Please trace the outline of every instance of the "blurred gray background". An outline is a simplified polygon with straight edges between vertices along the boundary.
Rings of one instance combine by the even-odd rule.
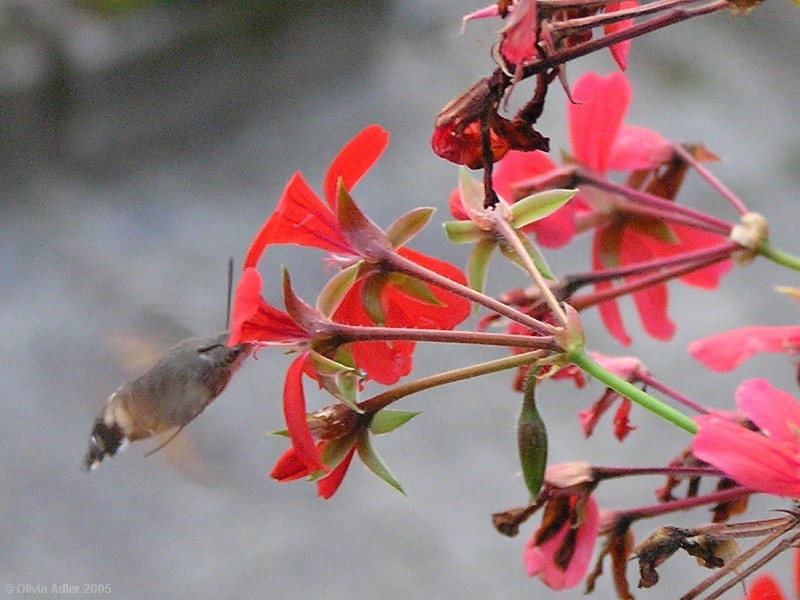
[[[388,151],[355,192],[362,207],[382,226],[416,205],[439,206],[438,221],[414,241],[416,247],[464,265],[467,249],[444,245],[440,227],[458,170],[432,155],[428,143],[433,119],[442,105],[493,68],[487,52],[498,23],[474,23],[459,37],[460,16],[484,3],[417,0],[358,2],[120,2],[127,10],[108,9],[109,2],[0,1],[0,303],[0,453],[4,480],[0,492],[0,582],[20,598],[18,584],[109,584],[111,598],[576,598],[582,589],[555,595],[524,573],[520,559],[524,540],[539,524],[534,518],[517,539],[505,539],[492,530],[490,514],[525,502],[515,454],[514,425],[519,401],[505,376],[490,377],[406,400],[401,407],[425,413],[391,436],[377,439],[376,447],[409,493],[407,499],[373,477],[356,461],[335,499],[323,503],[309,483],[276,484],[267,475],[286,443],[265,433],[281,426],[281,386],[287,357],[269,350],[245,366],[222,397],[187,429],[209,473],[200,484],[158,455],[147,458],[135,446],[89,476],[80,469],[92,420],[108,394],[132,375],[119,356],[119,336],[156,334],[163,341],[181,326],[200,334],[224,327],[226,260],[232,255],[238,262],[293,171],[301,169],[316,190],[339,147],[367,124],[378,122],[393,133]],[[722,14],[683,24],[633,43],[629,73],[636,91],[628,122],[656,129],[668,138],[703,142],[723,158],[712,169],[755,209],[769,216],[774,243],[796,253],[800,177],[799,11],[787,1],[770,0],[745,19]],[[792,366],[785,357],[763,357],[724,377],[707,374],[683,352],[690,339],[747,324],[796,324],[798,307],[770,291],[773,284],[798,285],[795,275],[760,262],[731,272],[716,295],[672,285],[671,310],[679,332],[670,346],[647,340],[631,312],[625,314],[635,345],[621,351],[588,312],[585,319],[591,350],[639,354],[655,374],[706,405],[728,407],[738,380],[764,374],[780,386],[796,392]],[[553,461],[588,459],[601,464],[664,464],[689,440],[635,409],[636,430],[624,445],[612,440],[608,418],[588,443],[580,435],[576,413],[602,392],[598,385],[580,393],[564,382],[542,388],[542,405],[553,442]],[[671,598],[704,576],[689,557],[677,556],[661,568],[664,584],[636,597]],[[422,374],[504,354],[484,348],[453,351],[421,346],[415,358]],[[601,488],[599,498],[606,508],[650,504],[659,479]],[[322,281],[306,255],[277,250],[265,269],[287,262],[304,297],[312,300]],[[554,85],[541,127],[556,151],[566,146],[563,93]],[[694,176],[681,199],[731,219],[733,213]],[[558,273],[587,269],[585,243],[547,255]],[[609,73],[614,64],[604,52],[569,66],[572,80],[588,68]],[[493,292],[519,283],[517,271],[501,267],[492,276]],[[703,523],[704,513],[657,523]],[[610,581],[604,577],[594,597],[611,598]],[[756,519],[781,503],[754,503]],[[636,529],[640,540],[656,525]]]

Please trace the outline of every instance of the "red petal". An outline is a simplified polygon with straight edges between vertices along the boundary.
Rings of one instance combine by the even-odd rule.
[[[718,468],[742,485],[767,493],[794,498],[800,497],[800,464],[796,447],[788,447],[757,432],[751,431],[727,419],[712,414],[695,418],[700,428],[692,443],[693,454],[698,458]]]
[[[398,341],[391,342],[377,341],[351,343],[350,349],[357,367],[365,372],[368,378],[385,385],[391,385],[410,372],[412,367],[411,355],[414,348],[414,343]],[[334,320],[340,323],[352,325],[375,325],[364,309],[361,299],[364,279],[354,285],[345,297],[334,315]]]
[[[390,306],[389,310],[390,316],[386,323],[392,326],[444,329],[452,329],[468,318],[471,311],[471,303],[465,298],[430,284],[430,290],[443,306],[435,305],[418,300],[400,292],[388,285],[384,293],[389,297]],[[399,248],[398,254],[461,285],[466,285],[466,278],[458,268],[449,263],[406,248]],[[400,318],[396,321],[391,319],[392,305],[397,309],[397,314]]]
[[[272,244],[291,244],[314,247],[335,253],[350,254],[354,253],[339,231],[334,214],[316,195],[304,180],[300,173],[296,173],[289,181],[275,210],[254,239],[246,256],[244,267],[256,266],[266,247]]]
[[[295,448],[291,445],[278,459],[270,473],[270,477],[282,483],[296,480],[307,476],[309,471],[305,464],[301,461]]]
[[[667,257],[679,254],[717,247],[726,243],[726,237],[684,225],[671,223],[670,227],[679,240],[680,244],[668,244],[650,237],[643,238],[642,243],[646,244],[655,257]],[[717,288],[721,279],[732,267],[733,263],[729,260],[725,260],[682,276],[679,280],[684,284],[703,289],[713,290]]]
[[[623,73],[615,73],[605,78],[591,72],[582,76],[573,88],[573,97],[576,102],[568,104],[568,121],[573,155],[583,165],[600,173],[606,173],[613,142],[622,124],[631,99],[631,88]]]
[[[614,426],[614,434],[620,442],[624,441],[628,434],[636,428],[630,425],[629,416],[632,405],[631,401],[625,397],[621,403],[615,414],[613,422]]]
[[[232,346],[243,342],[284,343],[299,342],[309,339],[309,335],[295,323],[288,314],[266,303],[260,295],[262,287],[262,281],[260,275],[256,269],[249,267],[244,269],[234,297],[231,320],[231,334],[227,345]]]
[[[789,352],[796,348],[800,339],[800,327],[796,326],[786,327],[750,327],[738,329],[711,336],[692,342],[688,348],[689,353],[711,370],[723,372],[729,371],[735,368],[758,352],[769,352],[778,353]]]
[[[610,48],[611,53],[621,70],[625,71],[628,61],[628,56],[631,40],[627,40],[613,45]],[[630,28],[634,22],[633,18],[609,24],[604,27],[605,36],[618,31]],[[636,0],[624,0],[620,2],[607,4],[604,12],[609,13],[620,10],[623,10],[637,6]]]
[[[672,149],[670,143],[657,132],[640,127],[626,125],[622,125],[618,131],[611,148],[607,163],[607,169],[613,171],[624,171],[655,168],[663,164],[672,157]]]
[[[329,500],[336,492],[340,486],[343,479],[346,474],[356,449],[354,444],[343,460],[326,476],[317,482],[318,496]]]
[[[493,183],[495,191],[503,198],[509,202],[514,202],[521,199],[520,194],[515,192],[513,188],[524,188],[527,181],[541,176],[558,168],[545,153],[540,151],[526,152],[512,150],[508,152],[502,160],[498,162],[493,174]],[[542,246],[550,248],[558,248],[568,243],[575,235],[574,215],[575,211],[574,203],[570,202],[559,210],[545,218],[526,226],[523,231],[534,233],[538,241]]]
[[[378,159],[388,145],[389,133],[378,125],[370,125],[364,129],[345,145],[332,162],[327,172],[324,182],[323,190],[329,206],[333,209],[336,205],[338,179],[343,178],[344,188],[350,191]]]
[[[309,472],[319,471],[325,469],[307,421],[306,404],[302,382],[303,373],[308,353],[304,352],[292,362],[287,372],[284,386],[283,399],[284,416],[289,434],[299,459],[305,465]]]
[[[598,305],[599,312],[604,325],[611,335],[623,345],[630,345],[631,340],[626,331],[623,323],[620,310],[616,300],[609,300]],[[594,270],[599,270],[604,268],[601,258],[602,247],[604,243],[603,236],[604,230],[598,230],[593,241],[592,265]],[[599,292],[612,288],[612,283],[607,282],[599,282],[595,284],[595,290]]]
[[[800,446],[796,435],[800,427],[800,403],[790,394],[782,390],[775,388],[766,379],[751,379],[742,383],[736,391],[736,402],[741,411],[767,435],[772,439],[787,445]]]
[[[787,600],[776,581],[771,575],[765,574],[759,576],[749,584],[745,600]]]

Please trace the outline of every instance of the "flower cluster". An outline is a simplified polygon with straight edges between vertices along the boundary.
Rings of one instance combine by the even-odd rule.
[[[788,547],[800,545],[800,512],[795,504],[776,518],[734,523],[754,494],[800,499],[800,401],[761,378],[744,381],[735,393],[736,412],[711,409],[662,381],[634,355],[616,356],[588,352],[580,314],[596,307],[612,341],[628,347],[633,341],[617,301],[629,295],[647,336],[666,343],[681,323],[668,312],[671,281],[713,292],[734,265],[748,265],[758,255],[798,271],[800,260],[771,246],[765,218],[751,210],[710,173],[707,164],[717,158],[702,145],[672,142],[655,131],[625,122],[634,92],[625,74],[631,38],[679,21],[724,9],[746,14],[754,2],[721,0],[698,6],[694,0],[596,2],[549,0],[502,0],[463,19],[496,18],[504,20],[492,53],[498,69],[457,96],[437,115],[430,143],[435,154],[461,166],[457,186],[448,200],[453,221],[444,224],[448,240],[471,247],[465,269],[406,247],[432,217],[432,208],[415,208],[382,230],[353,198],[353,188],[383,154],[390,135],[376,124],[361,130],[333,159],[318,195],[299,172],[292,177],[247,252],[234,300],[228,344],[283,348],[294,355],[284,379],[283,408],[289,445],[270,473],[280,483],[308,478],[326,500],[337,492],[356,454],[368,469],[401,492],[402,488],[373,447],[373,436],[394,431],[418,414],[388,407],[413,393],[502,371],[516,372],[513,389],[523,392],[516,433],[525,504],[494,514],[497,531],[513,537],[533,514],[542,518],[522,548],[525,571],[553,589],[569,589],[584,581],[591,592],[608,558],[618,598],[632,598],[626,568],[635,557],[642,589],[659,583],[658,566],[679,550],[715,571],[684,597],[692,598],[718,585],[714,598]],[[680,438],[658,440],[667,457],[656,465],[605,466],[580,462],[548,464],[550,444],[539,390],[547,379],[570,379],[582,389],[590,378],[602,383],[600,398],[577,412],[575,422],[586,438],[596,433],[603,415],[614,407],[613,434],[620,443],[648,427],[642,408],[674,425]],[[693,342],[688,351],[710,369],[729,371],[757,352],[799,353],[800,327],[789,325],[743,328]],[[313,305],[298,297],[287,270],[266,280],[282,282],[283,307],[271,306],[262,295],[267,251],[276,244],[320,249],[329,274]],[[483,361],[414,379],[414,349],[420,343],[481,345],[501,349]],[[551,141],[535,129],[550,84],[558,78],[566,91],[569,147],[556,162],[548,153]],[[596,489],[644,476],[665,478],[652,503],[601,510]],[[698,175],[735,211],[730,222],[681,202],[681,186],[689,174]],[[553,273],[539,247],[555,252],[583,236],[592,237],[585,267],[572,273]],[[571,83],[566,76],[565,62],[608,46],[621,71],[605,76],[590,71]],[[711,506],[712,523],[658,528],[636,544],[636,528],[641,521]],[[520,269],[520,284],[495,295],[488,294],[490,261],[496,250]],[[515,115],[506,115],[510,92],[527,77],[534,81],[532,95]],[[747,597],[782,598],[773,580],[756,579]],[[306,386],[318,388],[332,403],[310,411]],[[740,552],[737,540],[760,538],[751,548]],[[476,309],[484,312],[474,328],[467,320]],[[471,177],[468,169],[482,169],[482,178]]]

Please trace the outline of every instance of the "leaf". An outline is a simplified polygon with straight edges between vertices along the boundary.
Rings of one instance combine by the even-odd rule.
[[[514,218],[513,222],[513,226],[518,229],[548,216],[563,206],[576,195],[577,190],[572,189],[552,189],[536,193],[526,197],[514,203],[510,208],[512,214]]]
[[[370,431],[374,434],[379,435],[389,433],[403,425],[416,416],[421,412],[406,411],[383,409],[375,414],[370,425]]]
[[[472,221],[450,221],[444,223],[445,232],[449,241],[459,244],[466,243],[471,243],[479,241],[485,237],[486,233],[481,229]]]
[[[393,249],[397,249],[405,244],[427,225],[435,209],[430,207],[419,207],[407,213],[399,218],[387,228],[385,234],[388,242]]]
[[[362,265],[364,261],[359,261],[354,264],[342,270],[329,280],[320,293],[317,299],[316,306],[317,310],[325,316],[330,318],[336,311],[344,298],[356,282]]]
[[[492,254],[497,244],[494,240],[486,238],[475,245],[469,257],[467,270],[468,274],[469,286],[476,291],[483,293],[487,277],[489,263]]]
[[[359,438],[356,444],[357,451],[360,458],[367,468],[384,481],[404,495],[406,495],[404,490],[393,476],[377,453],[373,448],[370,441],[368,430],[362,430],[359,435]]]

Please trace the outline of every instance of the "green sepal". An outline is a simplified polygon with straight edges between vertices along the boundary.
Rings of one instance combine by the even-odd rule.
[[[368,430],[361,430],[358,436],[358,440],[356,444],[357,451],[360,458],[367,468],[389,485],[404,495],[406,495],[404,490],[391,473],[372,446],[370,440]]]
[[[484,210],[485,196],[485,192],[483,182],[472,177],[466,167],[462,166],[459,169],[458,186],[463,206],[468,213],[482,212]]]
[[[364,261],[358,261],[358,262],[342,270],[329,280],[320,293],[317,299],[316,306],[317,310],[325,316],[330,318],[338,308],[346,295],[357,281],[360,269]]]
[[[288,429],[283,429],[281,430],[275,430],[267,432],[268,435],[273,435],[285,437],[290,437],[289,434]]]
[[[531,223],[542,219],[548,216],[563,206],[576,195],[577,190],[571,189],[552,189],[536,193],[520,200],[511,205],[510,210],[514,218],[513,225],[516,228],[521,228]]]
[[[388,280],[394,288],[406,295],[425,303],[437,306],[446,306],[433,293],[428,285],[424,282],[414,277],[401,273],[393,272],[388,275]]]
[[[487,234],[473,222],[468,220],[462,221],[449,221],[444,223],[445,232],[449,241],[456,244],[471,243],[477,242],[484,238]]]
[[[497,244],[492,238],[484,238],[475,245],[470,254],[467,267],[469,286],[477,292],[483,293],[485,288],[491,256]]]
[[[318,381],[324,389],[351,409],[361,415],[364,411],[357,406],[359,386],[361,379],[361,374],[355,369],[332,360],[312,350],[310,354],[312,364],[318,376]]]
[[[552,272],[544,257],[538,249],[523,232],[517,231],[517,235],[522,244],[526,248],[528,254],[543,277],[547,279],[554,279]],[[524,265],[514,249],[507,243],[500,242],[500,248],[501,252],[514,263],[524,269]]]
[[[664,221],[656,219],[632,219],[628,221],[628,225],[634,228],[649,237],[657,240],[663,243],[673,245],[678,245],[680,240],[673,230]]]
[[[522,407],[517,426],[517,432],[518,446],[523,477],[527,488],[531,496],[531,502],[535,501],[543,484],[547,461],[548,449],[547,435],[544,421],[538,411],[535,400],[536,376],[538,369],[531,367],[525,382]]]
[[[328,441],[321,453],[321,460],[331,471],[340,464],[352,447],[357,441],[357,433],[351,433],[351,434],[335,439]]]
[[[374,415],[369,428],[373,434],[378,435],[389,433],[403,425],[416,416],[421,412],[382,409]]]
[[[388,281],[387,275],[375,273],[366,278],[362,290],[362,305],[366,313],[375,324],[382,327],[386,321],[386,314],[381,301],[381,295],[383,288]]]
[[[436,209],[429,207],[419,207],[403,215],[388,227],[385,232],[386,238],[392,249],[397,249],[405,244],[427,225]]]

